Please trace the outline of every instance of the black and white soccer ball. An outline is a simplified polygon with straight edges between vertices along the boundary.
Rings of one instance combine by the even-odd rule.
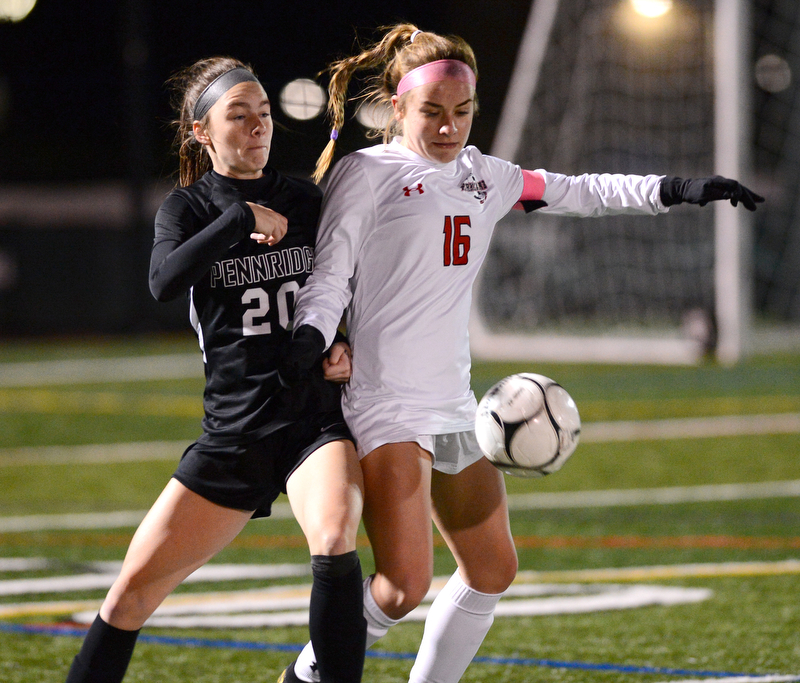
[[[535,373],[520,373],[506,377],[489,389],[480,402],[477,409],[475,431],[481,451],[494,465],[507,474],[522,477],[541,477],[559,470],[577,448],[581,427],[579,412],[574,401],[564,388],[550,378]]]

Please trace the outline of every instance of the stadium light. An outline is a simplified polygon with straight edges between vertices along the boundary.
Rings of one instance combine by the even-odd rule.
[[[369,102],[360,105],[357,110],[356,117],[357,120],[364,128],[382,130],[387,125],[392,114],[392,108]]]
[[[783,58],[774,54],[766,54],[758,59],[755,66],[755,75],[756,81],[759,87],[767,92],[776,93],[784,91],[791,85],[792,79],[792,71],[788,62]]]
[[[622,32],[641,44],[645,48],[654,46],[655,42],[674,36],[676,31],[681,31],[681,24],[691,20],[691,13],[678,11],[672,0],[621,0],[617,6],[616,18],[617,26]]]
[[[281,107],[286,114],[292,118],[300,120],[310,120],[319,115],[325,106],[326,98],[324,90],[316,83],[310,79],[302,78],[289,82],[280,93],[280,101]]]
[[[672,0],[631,0],[632,5],[637,14],[647,18],[656,18],[666,15],[672,8]]]
[[[15,22],[22,21],[32,10],[36,3],[36,0],[0,0],[0,22],[6,21]]]

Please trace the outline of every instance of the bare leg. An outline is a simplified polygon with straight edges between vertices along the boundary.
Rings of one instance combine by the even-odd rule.
[[[100,616],[107,623],[119,629],[138,630],[166,597],[187,577],[225,547],[237,536],[251,516],[252,512],[235,510],[217,505],[192,492],[175,479],[171,479],[135,533],[127,552],[120,575],[112,586],[100,610]]]
[[[426,619],[425,632],[410,679],[414,683],[456,683],[461,677],[483,641],[492,623],[494,610],[499,599],[515,576],[517,561],[509,526],[504,483],[501,474],[484,458],[456,475],[445,475],[434,471],[432,489],[435,521],[458,563],[459,568],[435,600]]]
[[[383,445],[361,460],[365,484],[364,522],[374,553],[376,570],[371,587],[372,595],[382,611],[393,619],[400,619],[419,605],[429,589],[433,572],[433,546],[431,522],[431,455],[414,442]]]
[[[433,570],[430,489],[431,457],[414,442],[381,446],[360,461],[364,477],[365,496],[363,517],[376,562],[376,574],[364,582],[364,614],[367,620],[367,648],[383,635],[389,627],[419,604],[429,588]],[[294,671],[299,680],[320,681],[316,666],[316,653],[309,643],[296,661]]]
[[[294,513],[307,538],[311,554],[313,581],[309,613],[309,627],[316,671],[322,682],[360,683],[365,653],[366,623],[363,613],[362,573],[356,547],[356,539],[363,503],[363,479],[355,448],[350,441],[338,441],[326,444],[313,453],[290,477],[287,489]]]
[[[356,549],[356,540],[363,504],[363,478],[357,455],[353,446],[349,441],[335,441],[324,445],[308,457],[291,476],[287,484],[287,490],[292,510],[306,537],[311,555],[336,555],[345,553]]]
[[[139,527],[130,544],[120,575],[113,584],[68,673],[67,683],[121,683],[134,649],[139,629],[168,594],[191,573],[229,543],[239,532],[253,513],[216,506],[188,489],[172,478]]]
[[[445,541],[456,559],[462,578],[467,585],[475,590],[486,593],[500,593],[506,590],[515,577],[517,569],[517,557],[509,521],[506,491],[503,476],[488,460],[482,458],[458,474],[449,476],[434,470],[432,488],[434,520]]]

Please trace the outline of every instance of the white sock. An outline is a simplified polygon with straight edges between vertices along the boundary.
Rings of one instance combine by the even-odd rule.
[[[366,647],[368,648],[387,633],[388,629],[399,621],[386,616],[375,601],[371,593],[370,587],[372,580],[371,575],[364,580],[364,615],[367,622],[367,628]],[[298,678],[309,683],[320,683],[320,677],[316,665],[316,658],[310,640],[295,661],[294,671]]]
[[[480,593],[467,586],[456,571],[434,601],[426,619],[422,642],[409,678],[410,683],[457,683],[460,679],[482,643],[494,619],[494,611],[501,595]]]

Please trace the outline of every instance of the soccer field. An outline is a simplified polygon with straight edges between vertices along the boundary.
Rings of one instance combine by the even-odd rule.
[[[580,409],[584,430],[576,453],[560,472],[541,480],[506,479],[520,563],[519,579],[501,602],[495,623],[463,681],[625,683],[736,679],[740,681],[800,681],[800,378],[800,356],[769,356],[733,367],[620,367],[581,365],[475,364],[472,383],[478,397],[503,375],[530,370],[555,378],[570,392]],[[188,336],[127,340],[74,340],[0,345],[0,680],[4,683],[63,682],[87,620],[92,618],[122,559],[134,528],[170,476],[184,447],[199,434],[203,368],[193,339]],[[282,498],[273,519],[251,522],[237,540],[174,594],[143,632],[125,681],[196,683],[273,681],[307,639],[304,608],[310,583],[306,545]],[[422,632],[425,605],[370,650],[363,680],[378,683],[405,682]],[[438,542],[434,574],[445,578],[455,569],[448,551]],[[365,537],[359,551],[366,572],[373,566]]]

